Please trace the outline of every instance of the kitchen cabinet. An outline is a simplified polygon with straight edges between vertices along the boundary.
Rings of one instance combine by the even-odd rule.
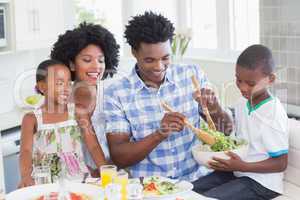
[[[3,166],[3,157],[2,150],[2,146],[1,131],[0,134],[0,199],[1,197],[1,190],[4,191],[5,191],[4,188],[5,188],[4,185],[4,175],[3,171],[4,173]]]
[[[57,40],[58,35],[62,33],[64,29],[63,0],[14,0],[14,8],[15,30],[15,35],[16,39],[15,43],[17,52],[19,50],[28,50],[40,48],[44,48],[51,47],[52,43]]]

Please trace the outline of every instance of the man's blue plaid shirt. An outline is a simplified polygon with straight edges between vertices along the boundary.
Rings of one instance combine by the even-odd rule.
[[[198,104],[192,97],[194,90],[191,79],[192,75],[196,75],[202,88],[207,84],[207,78],[197,65],[170,65],[167,70],[165,80],[159,89],[155,89],[147,87],[137,74],[135,67],[129,76],[121,79],[113,83],[104,91],[104,108],[106,123],[106,133],[127,133],[130,137],[131,141],[139,141],[148,135],[156,131],[160,128],[160,124],[165,112],[160,103],[161,101],[165,101],[175,110],[183,114],[197,127],[199,128],[200,120]],[[191,150],[194,145],[199,142],[195,135],[188,128],[184,128],[181,132],[173,132],[168,138],[163,141],[143,160],[129,168],[131,175],[134,177],[157,175],[178,179],[193,181],[204,175],[205,169],[197,164],[193,158]]]

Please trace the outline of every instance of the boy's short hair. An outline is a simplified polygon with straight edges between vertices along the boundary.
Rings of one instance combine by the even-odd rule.
[[[268,75],[274,72],[275,68],[275,65],[271,50],[265,46],[260,44],[256,44],[250,46],[243,51],[238,58],[236,64],[240,66],[241,67],[247,68],[253,70],[257,69],[259,67],[261,68],[264,74]]]
[[[129,21],[128,25],[126,25],[125,36],[126,39],[129,44],[132,48],[136,50],[140,47],[140,43],[142,42],[146,43],[153,44],[161,42],[165,42],[168,40],[172,41],[175,29],[172,22],[165,17],[160,14],[156,14],[150,11],[148,12],[143,13],[145,14],[135,16],[132,20]]]

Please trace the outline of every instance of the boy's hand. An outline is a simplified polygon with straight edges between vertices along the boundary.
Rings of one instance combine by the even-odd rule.
[[[35,185],[35,183],[32,177],[30,176],[25,176],[27,177],[23,177],[20,182],[18,186],[18,188],[21,188],[30,186]]]
[[[229,151],[225,153],[231,158],[229,160],[225,159],[218,158],[214,157],[212,162],[211,160],[209,163],[209,165],[212,169],[220,171],[241,171],[245,170],[245,164],[247,164],[243,161],[241,159],[238,155],[234,153]]]
[[[185,117],[183,114],[176,112],[168,112],[167,114],[166,112],[161,122],[161,126],[159,132],[161,134],[165,137],[166,137],[172,132],[178,132],[182,131],[185,125],[184,123]]]
[[[201,91],[197,90],[193,93],[193,97],[201,106],[206,107],[207,107],[210,112],[213,111],[217,111],[220,107],[217,97],[215,95],[214,91],[210,89],[206,88],[201,88]]]

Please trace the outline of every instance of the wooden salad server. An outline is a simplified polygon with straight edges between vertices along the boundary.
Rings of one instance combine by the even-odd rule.
[[[216,131],[216,127],[212,119],[207,107],[205,106],[203,106],[202,102],[201,104],[203,112],[206,117],[207,122],[209,129],[214,130],[212,131]],[[195,89],[199,91],[201,94],[201,89],[199,83],[194,75],[192,77],[192,81]]]
[[[208,133],[200,129],[195,127],[185,118],[184,122],[186,126],[192,130],[197,136],[197,137],[205,143],[211,145],[215,144],[216,140],[215,137]],[[161,102],[161,105],[166,111],[171,112],[176,112],[165,102]]]

